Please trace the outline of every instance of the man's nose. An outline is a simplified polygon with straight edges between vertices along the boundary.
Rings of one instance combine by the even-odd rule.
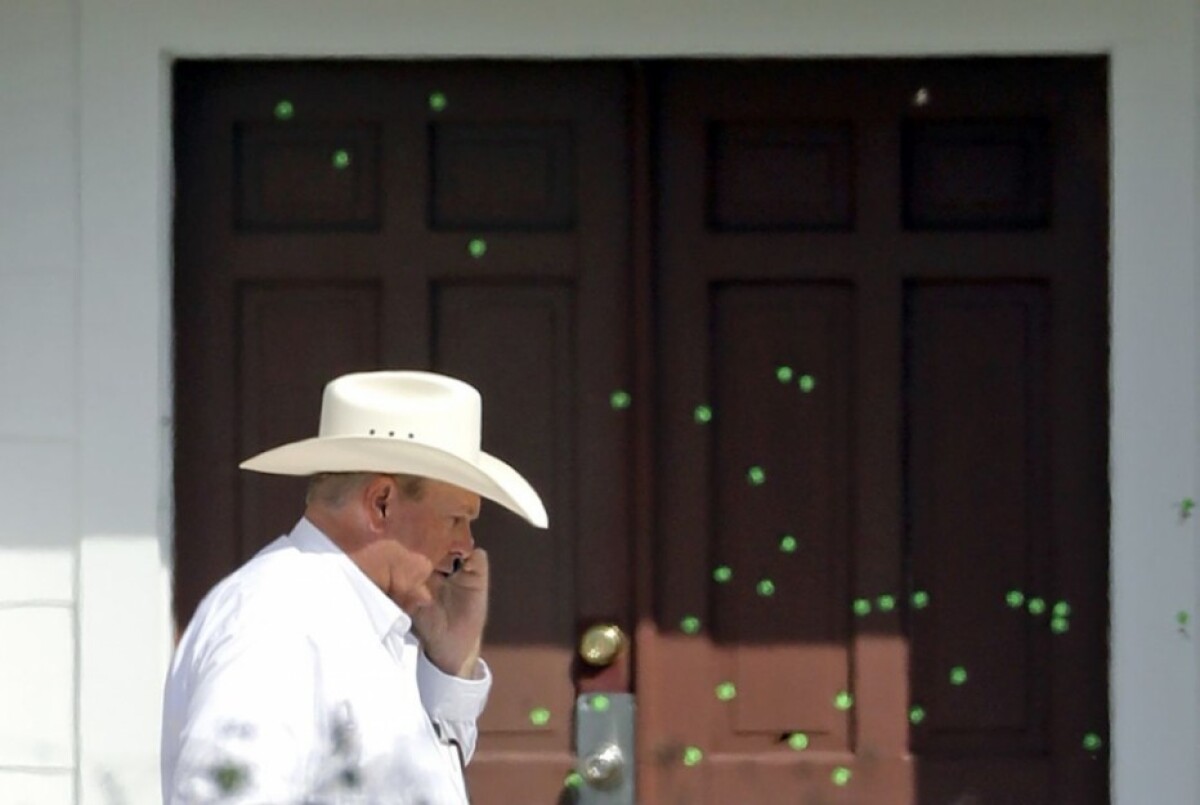
[[[469,554],[474,550],[475,544],[470,525],[468,524],[457,530],[452,547],[454,551],[464,554]]]

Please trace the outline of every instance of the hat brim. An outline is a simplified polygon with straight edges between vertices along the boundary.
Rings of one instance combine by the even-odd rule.
[[[481,452],[477,464],[467,461],[456,455],[425,444],[374,437],[345,436],[341,437],[316,437],[276,447],[245,460],[239,466],[243,469],[270,474],[302,476],[328,472],[372,472],[416,475],[452,484],[476,493],[510,510],[538,528],[547,528],[548,518],[543,504],[535,490],[516,470],[493,456]]]

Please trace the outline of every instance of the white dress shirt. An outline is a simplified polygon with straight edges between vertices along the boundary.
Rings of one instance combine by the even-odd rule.
[[[291,533],[276,540],[214,588],[200,604],[176,651],[165,689],[161,761],[165,804],[234,803],[238,805],[341,805],[459,805],[468,802],[461,771],[475,749],[476,720],[484,707],[491,683],[490,672],[481,660],[476,680],[445,675],[424,656],[407,615],[376,587],[336,545],[304,518]]]

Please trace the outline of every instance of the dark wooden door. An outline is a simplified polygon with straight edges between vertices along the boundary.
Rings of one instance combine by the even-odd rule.
[[[1106,803],[1106,266],[1105,67],[1101,61],[955,61],[669,65],[658,83],[660,288],[658,589],[664,644],[639,682],[640,703],[655,712],[642,736],[661,763],[649,801],[970,805]]]
[[[636,692],[639,803],[1073,804],[1106,802],[1106,171],[1104,65],[1100,60],[650,63],[645,64],[181,64],[176,71],[176,615],[182,625],[210,584],[291,524],[301,507],[302,482],[239,473],[238,459],[315,430],[321,384],[339,372],[376,367],[430,367],[461,375],[484,389],[486,447],[517,465],[545,496],[553,528],[541,534],[493,506],[477,531],[495,559],[495,591],[487,654],[497,678],[469,782],[478,805],[570,801],[572,703],[580,691]],[[609,671],[584,672],[573,656],[581,629],[600,620],[623,626],[634,645]]]
[[[476,539],[491,551],[494,583],[486,654],[496,679],[470,781],[477,803],[554,802],[573,761],[571,721],[576,692],[573,648],[580,623],[604,619],[630,630],[625,486],[627,416],[610,401],[626,382],[628,181],[624,72],[618,67],[354,64],[196,64],[176,68],[178,196],[176,222],[176,617],[182,625],[212,583],[291,525],[302,510],[304,481],[239,472],[237,461],[269,446],[315,434],[322,385],[342,372],[375,368],[434,368],[475,383],[485,396],[484,448],[518,467],[544,496],[553,527],[542,533],[497,507],[486,509]]]

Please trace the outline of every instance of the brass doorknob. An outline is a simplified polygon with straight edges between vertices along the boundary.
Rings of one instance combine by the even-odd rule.
[[[587,663],[594,666],[606,666],[612,664],[625,646],[626,639],[621,629],[614,624],[596,624],[587,629],[580,641],[579,648],[579,653],[582,659]]]

